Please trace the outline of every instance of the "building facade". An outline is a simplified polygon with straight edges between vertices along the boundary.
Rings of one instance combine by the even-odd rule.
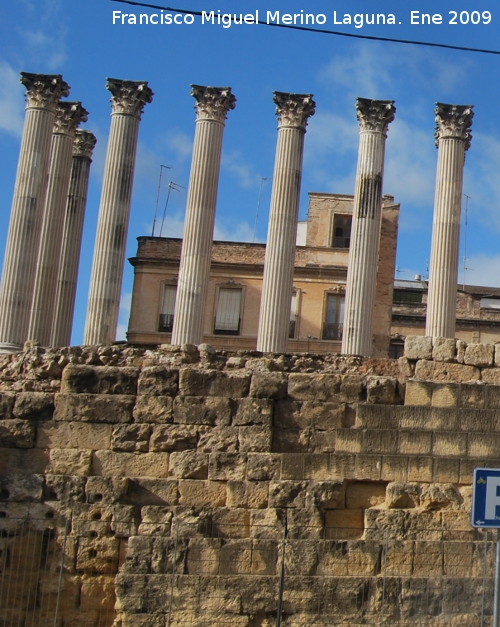
[[[294,277],[294,288],[289,321],[289,352],[340,352],[344,315],[345,294],[353,203],[353,197],[347,195],[310,193],[307,221],[299,224]],[[265,244],[216,242],[213,246],[207,305],[204,317],[204,341],[222,349],[255,349],[257,337],[265,251]],[[130,320],[127,338],[133,344],[151,344],[168,343],[171,338],[182,240],[173,238],[139,237],[137,255],[131,261],[135,273]],[[388,355],[399,208],[392,196],[386,195],[383,200],[376,302],[374,314],[374,355]]]

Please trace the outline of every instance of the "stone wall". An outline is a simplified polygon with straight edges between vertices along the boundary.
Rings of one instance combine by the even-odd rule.
[[[154,351],[124,345],[47,350],[34,346],[0,361],[0,527],[7,540],[21,519],[42,539],[48,528],[53,529],[53,561],[36,583],[51,588],[51,607],[55,605],[59,560],[65,534],[63,605],[66,616],[74,616],[74,624],[149,626],[222,624],[261,627],[275,625],[280,576],[286,570],[283,625],[312,625],[335,608],[338,622],[374,624],[384,610],[387,624],[402,624],[409,615],[407,585],[417,575],[421,581],[438,575],[426,544],[446,532],[462,534],[451,558],[439,556],[439,575],[461,585],[466,604],[472,605],[480,574],[481,535],[469,526],[472,469],[477,466],[500,466],[500,352],[494,347],[420,338],[407,338],[406,356],[398,360],[357,358],[334,355],[264,355],[215,352],[210,346],[161,347]],[[475,625],[466,609],[458,616],[441,604],[426,621],[430,624]],[[6,599],[15,615],[29,619],[40,610],[20,592]],[[387,552],[388,542],[399,542],[398,554]],[[384,606],[381,595],[382,583],[391,600]],[[311,599],[335,598],[330,607]],[[106,620],[99,618],[98,609],[106,608]],[[4,560],[4,575],[11,576]],[[14,578],[13,590],[22,583]]]

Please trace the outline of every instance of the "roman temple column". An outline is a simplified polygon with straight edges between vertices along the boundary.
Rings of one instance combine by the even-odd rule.
[[[92,153],[96,143],[96,137],[89,130],[77,130],[73,146],[73,152],[70,181],[65,215],[62,244],[60,255],[53,327],[51,341],[52,346],[68,346],[70,343],[75,301],[82,236]]]
[[[436,143],[438,154],[431,252],[426,326],[426,335],[434,337],[455,338],[455,331],[460,222],[462,198],[463,170],[466,152],[470,146],[472,137],[470,133],[473,115],[472,105],[453,105],[437,103],[435,111],[436,117]]]
[[[111,104],[112,108],[110,133],[108,143],[93,260],[84,336],[84,344],[112,343],[115,339],[125,255],[139,125],[144,106],[152,101],[153,92],[145,81],[131,81],[108,78],[106,87],[112,93]]]
[[[87,121],[88,113],[79,102],[66,102],[58,103],[51,145],[51,151],[46,199],[36,273],[28,339],[37,340],[44,346],[50,346],[54,316],[60,254],[62,242],[65,210],[67,201],[72,159],[73,144],[77,127],[82,122]]]
[[[342,354],[371,356],[373,349],[373,324],[377,271],[377,266],[381,221],[382,195],[385,148],[388,127],[395,117],[394,101],[386,101],[357,98],[356,103],[357,117],[360,127],[360,134],[354,203],[347,277],[345,312],[342,343]]]
[[[20,81],[26,88],[26,111],[8,232],[0,292],[0,352],[14,352],[20,350],[27,338],[33,292],[47,185],[47,176],[52,134],[58,100],[69,95],[69,87],[60,75],[33,74],[22,72]]]
[[[191,95],[196,99],[196,125],[190,176],[177,292],[171,344],[201,344],[203,337],[203,326],[210,269],[213,234],[223,135],[226,117],[229,110],[234,109],[236,100],[229,87],[211,87],[191,85]]]
[[[308,118],[315,113],[315,104],[311,94],[297,94],[274,92],[274,99],[278,121],[278,132],[265,259],[257,344],[257,350],[265,352],[286,352],[288,341],[291,301],[292,297],[297,225],[302,168],[304,140]]]

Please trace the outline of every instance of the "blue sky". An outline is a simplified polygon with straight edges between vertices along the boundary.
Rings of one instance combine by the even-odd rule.
[[[92,168],[72,343],[82,342],[85,312],[110,115],[109,94],[105,89],[105,77],[148,81],[156,96],[145,109],[141,124],[126,257],[135,256],[137,236],[151,235],[161,163],[173,168],[164,172],[159,208],[162,214],[169,180],[187,188],[195,117],[189,84],[231,86],[237,99],[236,110],[229,112],[225,130],[215,238],[252,241],[261,178],[272,176],[276,135],[273,90],[314,94],[317,107],[306,134],[300,218],[307,217],[307,191],[353,194],[359,133],[354,108],[355,96],[396,100],[397,113],[387,140],[384,192],[393,194],[401,206],[397,265],[399,278],[412,278],[417,273],[425,275],[429,258],[437,151],[434,145],[434,102],[475,105],[472,146],[466,158],[464,192],[469,196],[466,283],[500,286],[500,117],[498,113],[500,56],[361,40],[254,25],[232,26],[202,25],[199,17],[193,25],[121,25],[112,23],[113,11],[138,14],[155,12],[105,0],[20,0],[2,3],[0,21],[0,259],[4,253],[24,112],[24,89],[18,82],[19,72],[61,73],[71,87],[70,100],[80,100],[90,113],[86,127],[98,137]],[[234,13],[259,11],[259,18],[266,19],[266,11],[322,13],[328,18],[324,28],[350,33],[426,41],[499,50],[500,9],[494,0],[463,1],[455,0],[339,0],[333,4],[325,0],[219,0],[170,0],[176,8]],[[346,13],[395,13],[398,24],[356,27],[333,24],[333,10],[339,19]],[[163,235],[182,237],[186,190],[170,194]],[[124,338],[133,279],[132,267],[126,262],[118,336]],[[491,23],[449,25],[450,11],[473,11],[491,11]],[[264,181],[257,227],[257,241],[265,241],[271,181]],[[442,25],[410,25],[410,10],[443,15]]]

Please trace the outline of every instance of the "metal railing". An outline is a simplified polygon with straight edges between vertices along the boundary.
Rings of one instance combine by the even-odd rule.
[[[147,625],[198,627],[219,625],[277,627],[362,626],[490,627],[492,623],[493,585],[496,537],[492,531],[411,530],[400,537],[395,530],[300,526],[276,520],[273,525],[250,524],[249,515],[238,523],[199,520],[192,511],[174,513],[173,522],[157,522],[154,517],[138,521],[124,520],[122,511],[110,514],[107,520],[99,519],[93,509],[88,516],[75,516],[71,519],[0,519],[0,627],[62,626],[75,627],[122,625],[128,627]]]

